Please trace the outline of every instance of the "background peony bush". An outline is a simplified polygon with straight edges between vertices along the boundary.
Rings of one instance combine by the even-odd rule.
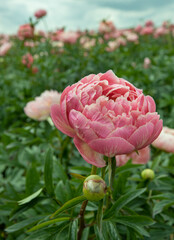
[[[37,24],[44,12],[38,11],[39,15],[30,19],[30,23],[20,26],[16,35],[8,36],[4,34],[0,34],[0,63],[1,75],[0,88],[1,112],[0,137],[0,238],[9,240],[58,239],[130,239],[163,240],[173,239],[173,227],[174,221],[173,212],[174,172],[172,143],[173,139],[173,120],[174,116],[173,105],[173,78],[174,74],[173,41],[174,31],[173,24],[165,22],[160,26],[156,27],[152,20],[129,29],[119,29],[110,21],[102,21],[98,30],[78,31],[71,31],[61,28],[53,32],[47,32],[39,31]],[[96,183],[94,178],[89,190],[95,190],[97,197],[101,201],[93,201],[93,196],[83,195],[83,183],[86,177],[93,175],[104,180],[99,188],[95,189]],[[61,131],[56,128],[50,118],[50,107],[52,103],[57,104],[52,106],[52,117],[55,124]],[[162,119],[165,126],[158,138],[154,141],[162,129]],[[122,139],[116,142],[118,135]]]

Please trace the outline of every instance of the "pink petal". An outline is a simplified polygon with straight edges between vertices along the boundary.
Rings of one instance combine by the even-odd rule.
[[[131,144],[135,146],[135,149],[139,149],[143,148],[150,139],[152,139],[152,134],[154,129],[154,125],[150,122],[138,128],[131,136],[128,140]]]
[[[107,164],[106,163],[103,159],[103,155],[97,152],[92,149],[84,142],[76,136],[74,139],[74,143],[76,147],[86,162],[87,162],[98,167],[103,167]]]
[[[89,143],[89,146],[96,151],[100,153],[109,157],[111,157],[120,154],[124,154],[132,152],[132,151],[136,148],[124,139],[120,137],[110,137],[112,138],[100,139],[102,138],[94,140]]]
[[[160,120],[155,124],[153,133],[152,134],[152,139],[151,137],[150,141],[147,142],[148,145],[152,143],[160,134],[162,130],[163,126],[163,120]]]
[[[136,129],[136,127],[132,125],[127,125],[129,126],[125,126],[121,128],[118,128],[115,130],[109,135],[108,134],[109,139],[111,137],[119,137],[123,138],[127,140],[133,133]]]
[[[89,120],[80,112],[75,110],[76,109],[72,109],[69,114],[69,119],[70,123],[73,127],[74,128],[76,129],[81,128],[85,128],[85,126],[87,126]]]
[[[56,127],[57,128],[65,134],[71,137],[74,137],[75,135],[75,131],[69,126],[71,125],[67,125],[62,115],[62,114],[61,110],[60,105],[56,104],[53,104],[51,107],[51,116],[52,120]]]
[[[114,74],[112,70],[110,70],[108,71],[101,76],[100,79],[101,80],[107,80],[111,86],[113,84],[119,83],[119,78]]]
[[[152,97],[150,96],[146,96],[146,98],[148,101],[148,108],[149,112],[155,112],[156,110],[156,105]]]

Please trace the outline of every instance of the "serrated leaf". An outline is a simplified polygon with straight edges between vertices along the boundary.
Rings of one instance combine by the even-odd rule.
[[[45,187],[48,193],[48,194],[52,195],[54,194],[53,181],[53,154],[51,149],[50,147],[46,153],[45,158],[44,174]]]
[[[113,205],[109,210],[107,210],[104,216],[104,219],[109,218],[110,218],[115,214],[123,207],[131,201],[142,194],[142,193],[146,191],[146,188],[142,188],[144,189],[137,189],[127,193],[119,198]]]
[[[41,189],[40,189],[34,193],[27,197],[19,201],[18,202],[19,205],[22,205],[27,203],[31,201],[37,197],[39,196],[43,189],[42,187]]]

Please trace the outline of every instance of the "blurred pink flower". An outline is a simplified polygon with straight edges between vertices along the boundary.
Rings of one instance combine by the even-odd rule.
[[[105,33],[110,33],[115,31],[116,29],[116,28],[113,22],[112,21],[108,21],[104,20],[100,22],[99,27],[99,32],[104,34]]]
[[[28,102],[24,109],[25,114],[29,117],[35,120],[36,120],[40,121],[45,120],[49,117],[50,113],[50,108],[52,104],[59,104],[60,100],[61,93],[56,92],[58,91],[50,90],[51,91],[46,90],[38,97],[36,97],[34,101],[32,101]]]
[[[10,49],[12,46],[13,45],[9,42],[7,42],[3,43],[0,47],[0,56],[2,56],[6,55],[6,54]]]
[[[142,35],[151,35],[154,31],[154,30],[153,26],[145,26],[147,27],[143,27],[140,33]]]
[[[42,9],[38,10],[34,13],[34,15],[35,17],[39,19],[40,18],[44,17],[47,13],[47,11]]]
[[[132,153],[130,152],[144,148],[156,139],[162,130],[162,120],[159,120],[159,116],[156,111],[155,103],[152,97],[143,95],[142,90],[138,89],[126,80],[119,78],[110,70],[103,74],[92,74],[83,78],[78,82],[66,88],[63,92],[61,96],[60,104],[51,105],[51,117],[56,127],[61,131],[69,136],[74,138],[74,143],[83,158],[89,163],[99,167],[105,166],[104,156],[112,157],[116,155]]]
[[[174,153],[174,129],[169,128],[167,127],[163,127],[162,131],[159,136],[152,144],[154,147],[164,150],[164,151]]]
[[[157,38],[160,36],[165,35],[169,33],[169,30],[167,28],[163,27],[159,27],[155,30],[154,35],[154,37]]]
[[[126,164],[129,159],[132,159],[132,163],[135,164],[146,164],[150,159],[150,147],[148,146],[140,150],[138,150],[138,153],[136,152],[135,151],[129,154],[122,155],[118,155],[116,158],[116,164],[117,166],[121,166],[125,164]]]
[[[70,32],[66,32],[62,31],[64,32],[60,32],[59,36],[59,40],[65,43],[70,43],[72,44],[76,42],[79,37],[80,36],[78,32],[68,31]]]
[[[135,27],[134,31],[140,33],[143,27],[140,25],[139,25]]]
[[[151,60],[147,57],[145,59],[144,57],[144,62],[143,66],[145,69],[149,68],[151,64]]]
[[[148,20],[147,22],[146,20],[145,26],[148,27],[153,27],[154,25],[153,21],[152,20]]]
[[[18,37],[22,40],[26,38],[33,38],[34,34],[34,27],[33,27],[29,24],[24,24],[26,25],[21,25],[19,28],[18,33]]]
[[[30,68],[34,61],[33,56],[29,53],[25,54],[22,58],[22,63],[28,67],[29,68]]]
[[[126,36],[127,40],[127,41],[131,42],[138,43],[138,40],[139,38],[137,34],[132,32],[126,31],[125,33],[124,31],[124,36]]]

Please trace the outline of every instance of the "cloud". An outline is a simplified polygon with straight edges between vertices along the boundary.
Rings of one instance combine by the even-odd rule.
[[[99,22],[103,19],[108,19],[113,21],[118,28],[125,28],[144,23],[147,19],[152,19],[157,25],[161,24],[165,20],[169,20],[174,21],[174,4],[173,0],[148,0],[144,1],[134,0],[68,0],[32,0],[28,1],[18,0],[6,0],[0,8],[0,33],[16,33],[20,25],[28,22],[29,17],[33,16],[35,11],[42,8],[48,11],[48,15],[46,18],[48,29],[45,26],[42,21],[38,24],[37,29],[48,30],[53,30],[64,26],[68,29],[76,30],[77,29],[97,29]]]

